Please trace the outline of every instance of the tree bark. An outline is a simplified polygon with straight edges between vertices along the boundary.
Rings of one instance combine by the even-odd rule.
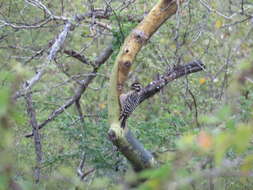
[[[130,34],[125,40],[117,57],[111,74],[108,95],[108,112],[109,116],[110,128],[108,133],[110,139],[119,149],[130,162],[136,171],[140,171],[144,169],[149,168],[155,167],[157,163],[152,155],[149,151],[145,150],[141,143],[139,143],[137,139],[135,139],[131,132],[127,127],[123,129],[120,125],[119,119],[120,113],[120,108],[119,97],[123,92],[123,88],[124,84],[127,79],[131,66],[136,56],[141,49],[147,42],[154,33],[169,17],[176,13],[178,5],[178,2],[182,2],[182,0],[178,1],[174,0],[160,0],[152,9],[149,13],[143,20]]]

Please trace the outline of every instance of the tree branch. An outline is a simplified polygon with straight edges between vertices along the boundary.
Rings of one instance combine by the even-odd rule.
[[[43,128],[46,125],[51,121],[53,120],[66,109],[76,102],[76,101],[80,99],[83,93],[84,93],[88,86],[93,80],[96,76],[96,74],[100,66],[105,63],[105,61],[109,58],[113,51],[112,46],[113,45],[109,45],[108,47],[104,49],[101,53],[96,59],[93,64],[94,66],[93,72],[85,79],[76,91],[76,93],[63,105],[57,109],[53,111],[45,121],[40,124],[39,125],[39,129]],[[33,132],[29,134],[25,135],[25,137],[29,137],[33,136]]]
[[[31,93],[28,92],[25,97],[27,105],[27,111],[28,115],[30,118],[30,125],[32,126],[32,130],[34,135],[34,140],[36,156],[36,164],[34,174],[36,184],[37,183],[39,182],[40,178],[40,172],[42,160],[42,149],[41,140],[39,132],[39,127],[36,118],[36,113],[34,108],[33,105]]]
[[[80,102],[80,99],[77,99],[75,102],[75,106],[76,106],[79,117],[80,120],[83,125],[84,123],[84,119],[82,110]]]
[[[124,136],[127,143],[121,141],[117,136],[113,130],[109,130],[108,134],[111,141],[118,147],[120,152],[130,161],[135,171],[140,171],[144,168],[150,168],[150,160],[154,160],[153,156],[149,151],[145,150],[142,144],[134,137],[128,128]],[[192,73],[198,72],[204,69],[204,64],[200,61],[194,61],[184,65],[179,65],[168,71],[164,74],[158,79],[151,82],[145,87],[141,90],[140,95],[141,98],[139,104],[153,96],[165,87],[168,83],[173,81],[178,78],[188,75]]]
[[[164,74],[157,80],[155,80],[151,82],[145,87],[141,90],[140,94],[141,98],[140,103],[156,94],[158,92],[163,88],[170,82],[171,82],[176,79],[186,75],[200,71],[204,69],[205,68],[204,64],[201,61],[197,60],[199,61],[194,61],[187,64],[186,65],[182,65],[176,66]]]
[[[83,55],[82,55],[79,53],[73,50],[64,50],[64,53],[76,59],[85,64],[89,65],[90,63],[90,61]]]
[[[119,98],[123,91],[124,84],[128,77],[128,74],[133,63],[137,55],[141,49],[147,42],[160,26],[170,17],[175,14],[178,8],[178,1],[174,0],[159,0],[155,6],[151,10],[148,15],[144,17],[143,21],[137,25],[137,26],[128,36],[125,40],[118,55],[113,67],[110,79],[108,94],[108,111],[110,126],[108,133],[110,139],[118,148],[131,163],[133,167],[136,171],[140,171],[144,169],[156,167],[157,163],[154,157],[149,151],[145,150],[141,143],[135,138],[127,127],[123,128],[120,125],[119,117],[120,117],[121,106],[119,102]],[[142,92],[144,97],[148,98],[155,94],[159,90],[156,85],[149,85],[146,89],[146,93]],[[156,81],[159,88],[165,86],[166,82],[173,76],[167,76],[161,81]],[[178,70],[178,78],[180,74]],[[183,0],[179,1],[183,3]],[[163,82],[164,84],[160,83]]]
[[[56,39],[53,45],[52,46],[46,61],[45,66],[38,71],[37,71],[35,76],[34,76],[30,79],[26,81],[25,82],[22,87],[21,91],[16,92],[16,93],[13,98],[16,99],[24,94],[26,94],[27,91],[32,88],[32,86],[38,82],[46,72],[46,68],[45,67],[54,59],[56,55],[63,45],[71,28],[72,24],[69,22],[67,22],[64,27],[63,29]]]
[[[83,154],[83,156],[77,169],[77,174],[80,178],[82,180],[91,173],[95,171],[95,168],[91,169],[86,172],[82,171],[84,170],[84,167],[85,157],[86,159],[85,154]]]

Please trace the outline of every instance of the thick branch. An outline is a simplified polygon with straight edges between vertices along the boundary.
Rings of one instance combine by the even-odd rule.
[[[158,79],[151,82],[139,92],[140,99],[139,104],[140,104],[147,99],[151,97],[157,93],[165,87],[168,83],[173,81],[178,78],[188,75],[192,73],[198,72],[204,69],[205,67],[203,63],[199,60],[198,61],[194,61],[184,65],[175,66],[175,67],[165,73]],[[139,106],[137,105],[135,109]]]
[[[156,94],[158,92],[163,88],[170,82],[171,82],[176,79],[186,75],[200,71],[204,69],[204,64],[200,61],[194,61],[184,65],[180,65],[175,67],[167,72],[163,75],[157,80],[155,80],[150,83],[145,87],[142,89],[140,94],[141,98],[140,103]]]
[[[156,163],[152,155],[149,151],[145,150],[142,144],[134,137],[128,128],[124,135],[124,140],[117,138],[117,134],[112,130],[109,131],[109,137],[113,144],[117,146],[122,154],[130,161],[135,171],[139,171],[145,168],[149,168],[154,167],[155,163]],[[141,90],[140,95],[141,99],[139,104],[151,97],[157,93],[167,85],[168,83],[173,81],[178,78],[200,71],[204,69],[204,64],[200,61],[194,61],[184,65],[179,65],[168,71],[158,79],[153,81]]]
[[[120,52],[116,61],[117,69],[117,89],[118,97],[123,91],[123,87],[126,80],[127,80],[128,74],[135,58],[141,49],[147,42],[156,31],[168,18],[176,13],[177,9],[177,0],[160,0],[153,8],[140,24],[134,29],[125,41]]]
[[[128,74],[137,54],[155,32],[168,18],[176,13],[178,4],[177,2],[181,2],[182,0],[178,1],[174,0],[160,0],[143,20],[130,34],[125,40],[120,52],[119,53],[115,62],[110,79],[109,89],[108,94],[108,112],[110,125],[110,129],[108,133],[109,137],[111,140],[131,163],[135,170],[138,171],[148,168],[153,168],[157,164],[154,158],[150,152],[144,149],[142,145],[138,141],[131,133],[128,128],[121,128],[119,120],[120,110],[119,97],[123,92],[123,88],[124,84],[128,77]],[[144,94],[148,96],[152,96],[154,90],[151,90],[149,94]]]
[[[157,93],[165,87],[168,83],[173,81],[178,78],[188,75],[192,73],[198,72],[204,69],[205,67],[203,63],[199,60],[198,61],[194,61],[184,65],[175,66],[175,67],[168,71],[158,79],[151,82],[139,92],[140,100],[139,104],[140,104],[147,99],[151,97]],[[138,105],[137,105],[135,109],[136,109]]]
[[[110,89],[108,95],[108,107],[110,123],[117,123],[119,116],[120,112],[119,97],[122,92],[123,94],[123,88],[124,84],[127,79],[131,66],[136,56],[141,49],[147,42],[158,28],[171,16],[176,13],[177,9],[177,1],[173,0],[160,0],[153,8],[140,24],[134,29],[126,39],[116,59],[110,79]]]
[[[109,130],[108,135],[110,140],[112,141],[114,145],[118,147],[120,152],[125,156],[132,165],[134,170],[137,172],[142,170],[145,168],[152,168],[156,165],[156,161],[155,161],[153,156],[150,152],[146,150],[142,144],[135,138],[129,129],[128,128],[124,136],[125,138],[123,142],[122,139],[117,138],[117,134],[112,130]]]

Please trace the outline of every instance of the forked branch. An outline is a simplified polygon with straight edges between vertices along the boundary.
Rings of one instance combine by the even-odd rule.
[[[176,13],[179,5],[184,0],[159,0],[149,13],[143,20],[129,35],[125,40],[117,57],[111,74],[108,95],[108,111],[110,126],[108,134],[110,139],[118,148],[131,163],[133,167],[137,172],[147,168],[153,168],[157,164],[153,156],[149,151],[145,150],[142,144],[135,138],[127,127],[122,128],[119,119],[122,105],[120,105],[119,100],[120,95],[123,93],[123,88],[126,80],[127,80],[130,69],[138,53],[160,26],[170,17]],[[147,98],[152,96],[170,81],[187,73],[175,68],[173,73],[171,74],[178,73],[174,75],[165,75],[165,78],[157,81],[153,84],[146,87],[146,91],[143,91],[143,97]]]

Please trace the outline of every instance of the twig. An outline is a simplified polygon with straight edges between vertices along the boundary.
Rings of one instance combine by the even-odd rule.
[[[82,180],[91,173],[95,171],[95,168],[91,169],[86,172],[83,172],[84,165],[85,159],[85,157],[86,159],[85,154],[83,154],[83,158],[81,160],[78,168],[77,169],[77,174],[80,178]]]
[[[188,91],[193,100],[195,111],[195,121],[198,128],[200,128],[200,125],[198,119],[198,110],[197,103],[196,99],[194,95],[190,89],[188,89]]]
[[[83,175],[83,171],[82,171],[84,167],[84,163],[86,158],[85,154],[83,152],[83,155],[78,168],[77,169],[77,174],[78,176],[82,176]]]
[[[42,2],[38,0],[25,0],[27,3],[31,5],[39,8],[40,9],[41,9],[49,15],[51,19],[57,20],[61,20],[66,21],[68,20],[68,18],[61,16],[55,16]]]
[[[224,17],[223,18],[231,20],[236,14],[236,13],[233,14],[229,16],[227,16],[215,9],[214,9],[209,5],[208,4],[208,3],[203,0],[199,0],[199,2],[211,12],[213,12],[219,15],[220,16]]]
[[[123,41],[125,37],[124,34],[122,27],[122,25],[119,17],[115,11],[107,1],[108,0],[104,0],[104,1],[106,4],[111,10],[116,19],[119,29],[122,39]]]
[[[83,55],[82,55],[79,53],[73,50],[64,50],[64,53],[80,61],[85,64],[89,65],[90,63],[90,61]]]
[[[35,29],[43,27],[45,25],[51,21],[53,19],[47,19],[42,21],[41,21],[34,24],[29,25],[27,24],[21,25],[17,25],[13,23],[8,22],[4,20],[0,20],[0,23],[4,24],[0,27],[7,26],[8,26],[14,29]]]
[[[247,17],[241,20],[237,21],[233,22],[235,23],[224,24],[221,28],[225,28],[233,26],[247,21],[253,18],[253,16],[247,16]]]

